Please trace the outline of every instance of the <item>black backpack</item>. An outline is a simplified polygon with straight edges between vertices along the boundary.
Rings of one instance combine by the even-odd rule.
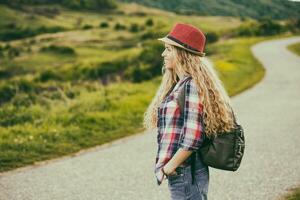
[[[209,139],[211,138],[205,137],[202,145],[196,153],[200,153],[200,157],[205,165],[218,169],[226,170],[231,171],[235,171],[239,168],[244,152],[245,146],[245,142],[244,131],[241,125],[237,124],[237,123],[233,110],[232,112],[234,119],[235,127],[232,131],[220,134],[217,134],[216,138]],[[184,92],[185,84],[179,92],[178,101],[180,108],[181,114],[184,114],[184,108],[185,96]],[[195,161],[196,155],[194,151],[191,156],[192,185],[194,183]]]

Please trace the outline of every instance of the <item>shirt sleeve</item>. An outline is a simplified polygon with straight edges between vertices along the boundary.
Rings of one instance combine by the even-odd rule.
[[[203,141],[202,137],[203,131],[204,130],[203,125],[202,116],[203,106],[200,102],[199,93],[196,85],[193,79],[189,79],[184,86],[185,95],[184,110],[184,121],[183,126],[181,130],[180,136],[179,147],[185,150],[193,151],[197,151],[201,145]]]

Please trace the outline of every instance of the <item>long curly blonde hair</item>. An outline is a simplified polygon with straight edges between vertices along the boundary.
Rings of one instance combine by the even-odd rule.
[[[164,64],[162,69],[164,70],[161,83],[152,101],[144,114],[144,118],[143,125],[147,130],[157,128],[157,111],[158,107],[166,97],[168,93],[174,86],[178,82],[178,78],[177,74],[190,75],[195,82],[199,92],[201,104],[203,105],[203,111],[202,115],[204,123],[205,135],[210,138],[229,131],[233,129],[235,124],[232,113],[230,99],[221,81],[218,77],[216,71],[210,66],[204,64],[201,57],[178,47],[171,45],[172,53],[174,53],[175,58],[175,66],[171,69],[166,69]]]

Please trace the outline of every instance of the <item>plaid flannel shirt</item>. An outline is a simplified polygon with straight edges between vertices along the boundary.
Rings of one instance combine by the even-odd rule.
[[[159,106],[157,112],[158,119],[157,124],[157,132],[158,130],[157,138],[158,148],[155,166],[155,174],[158,186],[162,183],[164,175],[161,169],[173,156],[179,148],[192,151],[197,151],[203,142],[203,121],[202,116],[203,106],[200,102],[197,88],[193,80],[190,76],[186,76],[177,82],[172,92],[169,93],[166,98]],[[184,116],[181,116],[180,112],[180,108],[177,100],[179,92],[182,88],[184,86],[185,93],[184,112]],[[190,156],[182,163],[190,163]]]

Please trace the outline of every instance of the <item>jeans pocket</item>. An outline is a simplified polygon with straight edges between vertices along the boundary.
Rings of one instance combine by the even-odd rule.
[[[186,199],[188,187],[188,183],[185,180],[185,178],[184,173],[180,173],[182,174],[177,174],[169,176],[168,177],[168,187],[171,195],[171,199],[173,200]]]
[[[184,177],[183,179],[184,173],[182,172],[177,172],[176,170],[176,174],[168,175],[167,177],[169,185],[173,185],[179,183],[184,183]]]

